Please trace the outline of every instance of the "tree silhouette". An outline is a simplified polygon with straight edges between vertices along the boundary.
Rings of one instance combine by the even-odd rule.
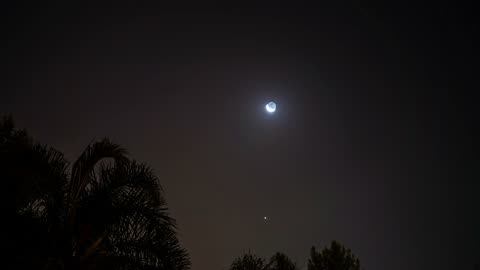
[[[272,256],[269,261],[267,268],[269,270],[296,270],[297,268],[296,264],[288,258],[285,254],[278,252]]]
[[[148,166],[136,163],[128,158],[126,150],[106,139],[90,144],[75,162],[70,165],[61,153],[51,148],[33,143],[25,131],[15,129],[11,117],[0,120],[0,180],[8,185],[9,191],[5,192],[6,203],[2,206],[5,210],[12,233],[7,238],[6,245],[12,255],[10,263],[16,268],[59,269],[187,269],[191,266],[186,251],[181,248],[177,239],[175,221],[168,213],[163,193],[159,181]]]
[[[231,265],[229,269],[232,270],[264,270],[266,267],[264,258],[260,258],[250,252],[245,254],[241,257],[235,259]]]
[[[310,259],[308,261],[308,270],[360,270],[360,263],[358,258],[353,255],[349,249],[347,249],[336,241],[333,241],[329,247],[325,247],[321,252],[317,252],[314,246],[311,249]]]
[[[267,264],[264,259],[257,256],[249,252],[245,254],[241,257],[235,259],[231,265],[229,269],[232,270],[297,270],[296,264],[289,259],[285,254],[278,252],[273,255]]]

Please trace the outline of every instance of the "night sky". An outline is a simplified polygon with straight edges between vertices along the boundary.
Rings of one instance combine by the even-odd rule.
[[[249,250],[265,257],[281,250],[305,267],[311,245],[322,247],[335,239],[352,249],[366,269],[472,269],[480,260],[480,202],[478,126],[478,42],[474,39],[479,30],[473,7],[437,3],[433,6],[375,6],[358,3],[351,5],[300,7],[276,4],[253,7],[203,6],[178,8],[159,6],[35,6],[3,7],[1,13],[4,21],[3,64],[7,71],[0,89],[0,113],[11,113],[19,127],[25,128],[38,140],[63,151],[71,161],[93,140],[108,137],[127,148],[133,158],[151,165],[164,187],[171,212],[178,222],[180,240],[191,256],[194,270],[227,268],[234,258]],[[265,110],[265,103],[275,101],[278,110],[270,116]]]

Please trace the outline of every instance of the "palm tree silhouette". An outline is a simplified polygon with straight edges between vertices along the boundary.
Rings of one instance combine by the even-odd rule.
[[[25,132],[16,130],[11,119],[4,119],[0,124],[0,163],[3,164],[0,173],[0,179],[13,183],[10,201],[7,207],[12,226],[16,232],[10,236],[7,242],[13,256],[11,261],[15,268],[23,266],[41,269],[184,269],[190,268],[190,262],[186,251],[180,247],[176,234],[176,222],[169,214],[159,180],[148,166],[129,160],[126,149],[106,139],[90,144],[80,156],[71,166],[61,153],[51,148],[37,144],[33,144]]]

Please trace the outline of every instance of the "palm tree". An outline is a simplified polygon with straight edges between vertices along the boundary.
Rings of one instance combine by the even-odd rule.
[[[14,192],[9,196],[10,203],[5,207],[16,233],[10,235],[6,245],[10,247],[12,262],[17,269],[23,266],[41,269],[147,269],[189,269],[190,263],[187,253],[179,244],[176,234],[176,222],[168,213],[162,189],[158,180],[149,167],[130,160],[125,149],[105,139],[89,145],[76,161],[70,165],[61,153],[51,148],[32,143],[24,131],[19,131],[14,128],[11,119],[0,120],[0,178],[3,182],[14,183],[11,187]]]

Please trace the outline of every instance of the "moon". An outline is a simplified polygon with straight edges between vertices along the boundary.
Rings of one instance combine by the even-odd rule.
[[[274,113],[276,110],[276,104],[274,102],[270,102],[268,103],[267,103],[265,107],[267,112],[272,113]]]

